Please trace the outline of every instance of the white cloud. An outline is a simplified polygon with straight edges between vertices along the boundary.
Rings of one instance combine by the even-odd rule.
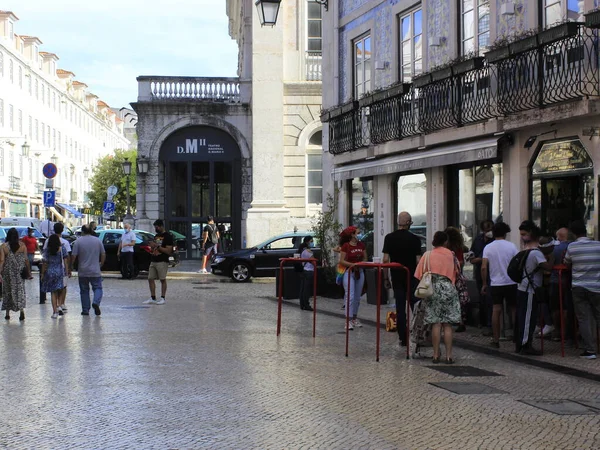
[[[228,35],[228,19],[226,15],[224,0],[171,0],[167,2],[156,0],[105,0],[101,2],[74,0],[49,1],[45,0],[3,0],[1,8],[12,11],[21,19],[15,26],[15,33],[38,36],[43,42],[42,50],[54,52],[60,57],[59,67],[73,71],[79,80],[86,83],[90,90],[114,107],[123,106],[137,99],[137,83],[135,78],[140,75],[235,76],[237,65],[237,45]]]

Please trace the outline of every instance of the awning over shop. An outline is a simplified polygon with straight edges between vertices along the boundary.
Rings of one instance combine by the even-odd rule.
[[[83,214],[80,212],[74,207],[70,205],[61,203],[57,203],[57,205],[76,218],[82,218]]]
[[[64,222],[64,217],[57,211],[55,207],[48,207],[49,211],[61,222]]]
[[[405,172],[419,170],[434,167],[444,166],[493,159],[498,156],[498,138],[494,137],[470,142],[422,150],[380,159],[351,164],[334,168],[332,172],[334,180],[340,180]]]

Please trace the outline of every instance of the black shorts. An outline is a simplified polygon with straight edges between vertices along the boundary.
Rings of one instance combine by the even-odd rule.
[[[514,285],[498,286],[491,286],[490,291],[492,299],[494,305],[502,305],[505,300],[507,306],[516,306],[517,289],[517,285],[515,283]]]

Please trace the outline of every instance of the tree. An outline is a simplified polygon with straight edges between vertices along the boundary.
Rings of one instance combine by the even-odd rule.
[[[120,149],[116,149],[113,155],[109,155],[100,159],[94,169],[90,179],[90,183],[92,190],[88,195],[93,209],[100,211],[103,209],[103,204],[107,199],[107,190],[109,186],[114,185],[118,188],[118,192],[113,198],[115,205],[115,217],[123,217],[127,212],[126,181],[127,177],[123,172],[122,163],[126,160],[130,161],[132,165],[130,177],[130,202],[132,214],[135,212],[136,198],[136,176],[137,170],[136,165],[137,153],[136,149],[128,150]]]

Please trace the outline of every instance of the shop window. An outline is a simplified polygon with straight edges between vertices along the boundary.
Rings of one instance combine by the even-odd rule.
[[[394,228],[397,228],[397,215],[401,212],[405,211],[411,214],[413,223],[411,227],[411,231],[422,239],[422,248],[426,247],[427,223],[427,203],[426,180],[425,174],[419,172],[418,174],[400,175],[396,184],[396,210],[394,216]]]
[[[365,179],[361,178],[357,178],[349,181],[350,189],[350,194],[351,216],[348,224],[358,228],[359,235],[359,239],[364,242],[367,248],[367,254],[369,258],[373,256],[373,244],[374,240],[373,231],[373,182],[372,178]]]

